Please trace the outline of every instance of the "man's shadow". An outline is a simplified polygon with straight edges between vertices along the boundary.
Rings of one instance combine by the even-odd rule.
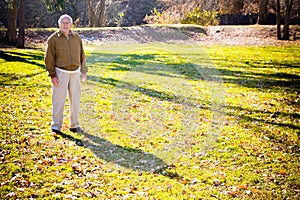
[[[173,168],[173,165],[169,165],[161,159],[153,154],[145,152],[139,149],[127,147],[119,146],[121,145],[114,144],[107,140],[90,134],[86,132],[82,133],[85,137],[81,140],[65,133],[60,132],[59,135],[65,138],[75,142],[79,146],[83,146],[89,149],[100,159],[112,164],[126,168],[130,170],[147,172],[164,175],[172,179],[180,179],[182,178],[178,173],[169,171]]]

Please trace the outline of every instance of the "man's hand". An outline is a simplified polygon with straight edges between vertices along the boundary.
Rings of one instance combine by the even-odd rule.
[[[84,72],[82,75],[82,82],[85,82],[87,80],[87,76]]]
[[[53,77],[51,80],[53,85],[56,86],[59,84],[59,81],[57,77]]]

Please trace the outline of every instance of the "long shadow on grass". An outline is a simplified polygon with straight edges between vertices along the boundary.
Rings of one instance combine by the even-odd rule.
[[[247,121],[255,121],[277,126],[284,127],[297,130],[300,130],[299,126],[289,123],[277,122],[278,117],[284,118],[299,119],[300,115],[296,113],[272,112],[265,110],[261,111],[261,110],[246,109],[241,107],[237,107],[229,105],[225,107],[231,110],[235,110],[235,112],[239,114],[235,114],[231,112],[225,113],[230,116],[234,116],[239,117],[240,120]],[[165,101],[170,101],[195,107],[196,105],[200,109],[208,109],[208,102],[204,102],[202,105],[198,105],[189,102],[195,102],[193,99],[188,102],[185,100],[181,100],[179,97],[166,94],[162,92],[144,88],[137,86],[131,84],[127,82],[121,81],[111,78],[101,78],[94,76],[89,76],[90,80],[103,84],[108,84],[112,86],[116,86],[119,88],[130,89],[133,91],[138,91],[144,94],[154,98],[158,98]],[[279,81],[278,86],[289,84],[283,81]],[[240,114],[241,111],[247,111],[247,115]],[[253,115],[257,115],[265,117],[261,118],[250,116]],[[297,75],[292,75],[291,78],[297,77]],[[292,84],[292,88],[297,89]],[[279,74],[279,76],[284,76],[286,75]],[[291,85],[293,81],[290,82]]]
[[[109,65],[109,70],[116,71],[122,71],[141,72],[146,74],[155,75],[174,78],[179,76],[185,76],[186,79],[193,79],[191,80],[204,79],[194,66],[198,66],[191,63],[179,63],[181,64],[176,63],[176,60],[170,60],[167,55],[153,54],[139,55],[141,54],[126,54],[126,56],[119,54],[100,54],[102,55],[95,54],[91,54],[88,60],[92,63],[102,63],[105,65]],[[158,72],[157,67],[152,67],[156,65],[160,67]],[[165,59],[166,61],[162,61]],[[211,61],[208,62],[211,63]]]
[[[89,149],[100,159],[112,164],[136,171],[150,172],[152,173],[161,174],[169,178],[174,179],[178,179],[182,178],[178,173],[170,172],[166,169],[170,167],[163,160],[150,153],[145,152],[140,149],[121,146],[121,145],[114,144],[107,140],[90,134],[86,132],[83,134],[85,139],[81,140],[73,137],[73,136],[60,132],[59,135],[65,138],[75,142],[79,146],[83,146]]]
[[[10,82],[19,80],[24,79],[30,78],[41,74],[45,72],[38,72],[40,73],[29,74],[23,75],[7,73],[0,73],[0,85],[8,85],[13,86],[11,85],[18,86],[23,86],[24,84],[23,85],[24,81],[22,84],[11,84]],[[27,82],[26,85],[28,86]],[[41,85],[38,86],[41,87]]]
[[[243,87],[251,88],[255,88],[263,90],[266,89],[295,90],[299,91],[300,85],[300,76],[297,74],[288,73],[288,69],[286,72],[275,72],[278,71],[273,68],[285,69],[294,68],[299,68],[299,63],[276,62],[264,63],[264,61],[259,62],[251,61],[246,60],[237,62],[235,61],[229,60],[226,62],[226,66],[222,66],[222,68],[218,68],[218,72],[221,74],[215,74],[214,71],[207,68],[204,70],[208,70],[208,74],[210,74],[213,76],[219,76],[221,75],[220,79],[222,79],[223,83],[229,83],[239,85]],[[212,60],[204,61],[202,62],[220,62],[220,59],[212,58]],[[262,72],[257,72],[253,71],[253,67],[254,68],[266,69]],[[224,62],[224,60],[221,61]]]
[[[231,83],[239,85],[244,87],[262,89],[274,89],[274,90],[278,89],[283,90],[284,88],[286,89],[290,89],[299,90],[300,86],[300,76],[298,75],[286,73],[268,73],[268,74],[252,72],[245,72],[240,70],[236,70],[220,69],[220,73],[224,76],[222,79],[224,83]]]
[[[31,64],[44,68],[44,65],[37,62],[31,61],[34,60],[43,60],[43,56],[41,55],[21,53],[8,51],[1,51],[0,49],[0,58],[4,59],[7,62],[19,62]],[[25,57],[30,57],[28,58],[23,58]]]
[[[230,116],[238,117],[241,121],[249,122],[250,121],[254,121],[267,124],[274,125],[287,128],[296,130],[300,130],[300,126],[295,125],[291,123],[275,122],[280,118],[278,117],[284,118],[288,118],[293,121],[299,120],[300,118],[300,114],[296,113],[290,113],[282,112],[276,111],[278,112],[272,112],[264,110],[257,110],[244,108],[237,106],[232,106],[228,105],[226,106],[229,110],[233,110],[233,112],[229,111],[225,113]],[[254,117],[256,116],[261,116],[259,117]]]
[[[30,54],[14,52],[6,51],[1,51],[0,49],[0,58],[4,59],[7,62],[15,62],[26,63],[38,66],[42,68],[45,66],[37,62],[31,61],[34,59],[38,60],[42,60],[43,58],[43,56],[42,55]],[[0,73],[0,85],[13,85],[18,86],[18,84],[10,84],[11,81],[15,81],[17,80],[29,78],[43,73],[45,72],[39,72],[39,73],[20,75],[21,74],[4,73]],[[28,57],[29,58],[24,58],[24,57]]]
[[[128,147],[119,145],[118,144],[114,144],[107,140],[84,132],[85,139],[84,140],[84,146],[92,150],[97,157],[107,162],[127,168],[136,171],[140,171],[157,173],[161,173],[163,169],[167,167],[167,163],[153,154],[145,152],[141,149]],[[176,173],[168,173],[164,174],[170,178],[176,178],[181,177]]]
[[[126,56],[119,54],[101,54],[95,62],[109,63],[110,67],[110,70],[117,71],[135,71],[154,75],[170,77],[175,77],[174,72],[178,75],[182,75],[187,79],[196,80],[206,78],[206,80],[221,80],[225,83],[229,83],[239,85],[243,87],[263,89],[288,89],[288,88],[299,91],[300,85],[300,75],[295,74],[279,72],[281,73],[270,73],[269,69],[267,73],[253,72],[246,71],[238,66],[231,66],[236,64],[229,60],[228,64],[232,69],[223,67],[218,69],[207,67],[208,66],[215,61],[219,60],[216,58],[209,59],[205,58],[202,59],[200,64],[188,63],[179,63],[179,64],[167,59],[166,55],[152,54],[143,55],[135,54],[126,54]],[[294,63],[276,62],[271,63],[264,63],[258,67],[261,68],[299,68],[299,66]],[[155,71],[150,67],[154,60],[168,67],[161,68],[160,71]],[[242,64],[242,66],[248,65],[252,69],[255,62],[245,60]],[[168,62],[161,62],[165,58]],[[219,77],[214,79],[210,79],[210,77]],[[197,53],[195,57],[199,56]],[[96,78],[92,79],[96,81]],[[95,56],[99,54],[95,54]]]
[[[198,109],[209,109],[211,103],[202,101],[201,104],[197,103],[198,100],[191,97],[187,99],[179,95],[171,95],[164,92],[155,90],[134,85],[128,82],[122,81],[117,80],[113,78],[106,78],[94,76],[89,76],[89,80],[98,83],[110,85],[116,87],[120,89],[128,89],[135,92],[139,92],[143,94],[153,98],[157,98],[164,101],[167,101],[184,105],[184,106],[195,107]]]
[[[204,65],[197,65],[197,71],[193,63],[178,64],[170,62],[164,63],[165,67],[156,71],[150,67],[152,61],[158,58],[165,59],[159,55],[146,55],[130,54],[125,56],[121,55],[114,55],[113,57],[118,59],[113,59],[108,70],[126,72],[137,72],[160,76],[175,77],[182,74],[186,79],[197,80],[203,76],[218,77],[215,79],[206,78],[206,80],[216,80],[221,79],[226,84],[230,84],[255,90],[265,93],[269,90],[283,95],[296,93],[300,91],[300,76],[286,71],[278,72],[272,68],[288,69],[300,67],[295,63],[278,62],[266,63],[258,63],[252,62],[246,60],[239,64],[234,61],[228,61],[228,67],[224,66],[218,69],[217,74],[215,68],[210,68]],[[225,112],[229,116],[233,116],[238,119],[241,125],[257,127],[260,126],[267,126],[280,127],[295,131],[300,130],[300,127],[293,123],[299,120],[299,114],[295,113],[276,112],[276,111],[250,109],[228,105],[224,105],[229,111]],[[180,98],[157,91],[140,87],[137,85],[133,85],[129,82],[122,80],[94,76],[90,76],[90,80],[95,83],[106,84],[116,87],[137,91],[154,98],[159,98],[164,101],[174,101],[177,103],[183,103]],[[282,143],[283,139],[281,138],[271,140],[275,143]],[[205,63],[209,63],[215,60],[213,59],[201,62]],[[253,70],[254,67],[265,69],[257,71]],[[293,102],[297,108],[297,101]],[[270,137],[277,138],[271,134]],[[188,104],[195,107],[195,104]],[[289,145],[287,140],[286,144]]]

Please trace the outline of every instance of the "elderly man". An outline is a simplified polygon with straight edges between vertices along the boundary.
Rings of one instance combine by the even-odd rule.
[[[80,99],[81,94],[80,83],[80,72],[82,75],[82,81],[84,81],[88,78],[86,74],[88,70],[86,66],[86,61],[82,41],[79,35],[71,30],[73,19],[68,15],[63,15],[58,19],[59,30],[54,33],[48,38],[46,51],[44,60],[48,74],[51,78],[52,84],[52,122],[51,124],[52,132],[57,133],[61,133],[60,130],[63,124],[63,113],[67,95],[67,93],[70,105],[70,131],[80,133],[84,130],[80,128],[79,121]]]

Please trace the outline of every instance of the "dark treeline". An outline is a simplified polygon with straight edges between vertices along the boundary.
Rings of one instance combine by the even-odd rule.
[[[57,27],[57,20],[61,14],[68,14],[73,18],[75,27],[93,27],[116,26],[132,26],[150,23],[162,23],[166,24],[179,23],[187,23],[197,24],[203,20],[198,18],[206,17],[206,24],[217,25],[217,24],[226,25],[272,24],[277,24],[278,39],[289,39],[289,24],[300,24],[300,0],[196,0],[0,0],[0,26],[7,29],[5,38],[8,43],[19,46],[24,46],[24,29],[29,28],[36,28]],[[280,25],[284,25],[283,34],[281,34]],[[207,17],[204,13],[208,13],[211,18]]]
[[[126,26],[143,24],[148,22],[144,20],[144,16],[154,14],[154,8],[161,13],[172,7],[174,13],[182,11],[181,2],[190,2],[190,4],[198,1],[191,0],[187,1],[179,0],[172,1],[164,0],[131,0],[133,3],[130,4],[130,0],[107,0],[105,2],[105,26],[116,26],[121,25]],[[91,26],[89,12],[88,0],[65,0],[61,10],[58,9],[51,12],[47,7],[44,0],[25,0],[25,28],[35,28],[56,27],[59,15],[66,13],[73,17],[76,27],[86,27]],[[207,10],[215,10],[219,11],[220,25],[234,25],[257,24],[259,16],[258,12],[259,8],[258,0],[236,0],[237,4],[228,3],[228,0],[202,0],[197,4]],[[266,24],[276,24],[276,9],[275,0],[267,0],[266,19]],[[293,0],[290,24],[300,24],[300,0]],[[0,0],[0,26],[7,27],[8,3],[9,0]],[[95,8],[100,0],[90,0]],[[99,13],[99,11],[95,10],[95,14]],[[174,5],[179,7],[174,9]],[[206,4],[201,5],[202,1]],[[283,6],[282,13],[285,9]],[[238,2],[244,2],[239,4]]]

